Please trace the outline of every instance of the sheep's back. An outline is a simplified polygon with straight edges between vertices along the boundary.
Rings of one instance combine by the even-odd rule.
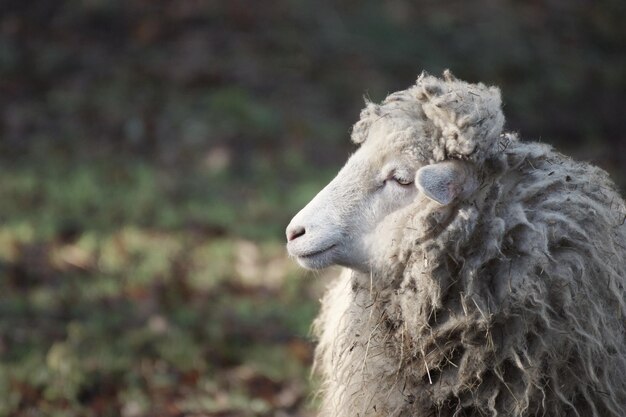
[[[551,415],[626,416],[625,268],[626,250],[623,202],[606,172],[589,164],[576,162],[542,145],[515,142],[499,156],[500,168],[485,178],[480,199],[459,208],[457,216],[437,238],[413,248],[400,293],[403,317],[413,334],[413,355],[428,364],[415,388],[423,394],[419,412],[426,412],[430,401],[435,400],[439,412],[449,407],[451,415],[462,410],[469,415],[500,415],[525,416],[545,412]]]

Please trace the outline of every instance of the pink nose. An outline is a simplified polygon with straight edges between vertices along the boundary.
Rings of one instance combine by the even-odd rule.
[[[301,236],[305,234],[305,228],[301,226],[291,226],[286,229],[287,240],[290,241],[294,240]]]

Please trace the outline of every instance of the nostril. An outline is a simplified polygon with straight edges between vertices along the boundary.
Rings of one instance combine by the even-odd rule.
[[[297,226],[291,228],[287,230],[287,240],[290,241],[294,240],[301,236],[305,234],[305,228],[301,226]]]

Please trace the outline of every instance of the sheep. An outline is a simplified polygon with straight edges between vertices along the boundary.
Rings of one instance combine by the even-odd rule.
[[[304,268],[318,269],[337,264],[345,269],[329,287],[312,330],[318,339],[313,367],[322,377],[320,416],[515,416],[626,417],[626,207],[606,172],[590,164],[577,162],[542,143],[522,142],[515,133],[503,133],[504,118],[498,88],[459,81],[447,70],[441,79],[423,73],[412,87],[389,95],[381,104],[367,103],[352,131],[352,141],[360,145],[337,175],[286,227],[288,253]]]

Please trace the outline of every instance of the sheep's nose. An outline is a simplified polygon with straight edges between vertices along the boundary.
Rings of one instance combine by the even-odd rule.
[[[302,226],[289,226],[286,231],[287,238],[288,242],[294,240],[303,235],[306,233],[305,228]]]

